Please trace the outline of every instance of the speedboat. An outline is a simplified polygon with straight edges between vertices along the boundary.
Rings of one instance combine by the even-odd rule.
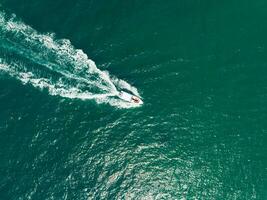
[[[143,104],[143,101],[141,100],[142,99],[136,96],[131,94],[124,91],[120,91],[118,94],[118,97],[121,99],[130,103],[141,105]]]

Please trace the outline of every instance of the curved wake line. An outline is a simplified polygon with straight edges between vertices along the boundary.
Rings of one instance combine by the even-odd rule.
[[[0,57],[0,70],[19,80],[24,84],[29,84],[38,89],[47,89],[50,95],[57,95],[68,98],[88,99],[92,99],[99,103],[106,103],[121,108],[126,108],[137,107],[134,104],[125,102],[117,97],[118,92],[117,88],[122,89],[126,89],[137,96],[140,96],[136,88],[132,86],[128,83],[115,77],[111,77],[108,72],[99,70],[93,61],[89,59],[87,55],[80,49],[75,49],[71,44],[69,40],[64,39],[56,40],[54,34],[40,34],[31,27],[16,19],[15,15],[11,17],[6,17],[4,13],[0,11],[0,51],[5,52]]]

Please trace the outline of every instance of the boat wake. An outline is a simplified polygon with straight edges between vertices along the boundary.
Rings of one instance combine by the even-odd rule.
[[[0,11],[0,71],[19,80],[24,84],[29,84],[36,88],[48,91],[50,95],[57,95],[68,98],[87,99],[91,99],[98,103],[106,103],[119,108],[129,108],[139,106],[134,104],[123,101],[117,97],[118,90],[125,89],[131,92],[137,96],[139,96],[137,89],[126,82],[115,77],[111,77],[108,72],[99,70],[94,62],[80,49],[75,49],[71,44],[69,40],[63,39],[60,40],[56,39],[54,34],[41,34],[29,26],[20,21],[14,16],[8,16],[4,13]]]

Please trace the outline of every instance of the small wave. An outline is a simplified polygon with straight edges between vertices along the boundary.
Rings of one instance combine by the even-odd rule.
[[[42,89],[47,89],[50,95],[57,95],[68,98],[88,99],[92,99],[99,103],[106,103],[121,108],[129,108],[137,106],[130,103],[125,102],[117,98],[118,91],[117,88],[122,89],[126,89],[138,96],[140,96],[136,88],[124,81],[115,77],[111,77],[108,72],[99,70],[94,62],[80,49],[76,49],[72,46],[70,41],[66,39],[57,40],[54,34],[41,34],[29,26],[18,20],[15,15],[8,17],[2,12],[0,12],[0,50],[4,53],[0,55],[0,70],[19,80],[24,84],[29,84],[36,88]]]

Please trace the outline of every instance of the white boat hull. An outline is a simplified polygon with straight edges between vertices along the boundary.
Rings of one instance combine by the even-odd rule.
[[[121,99],[130,103],[141,105],[143,104],[143,102],[140,98],[136,96],[123,91],[121,91],[118,93],[118,97]]]

